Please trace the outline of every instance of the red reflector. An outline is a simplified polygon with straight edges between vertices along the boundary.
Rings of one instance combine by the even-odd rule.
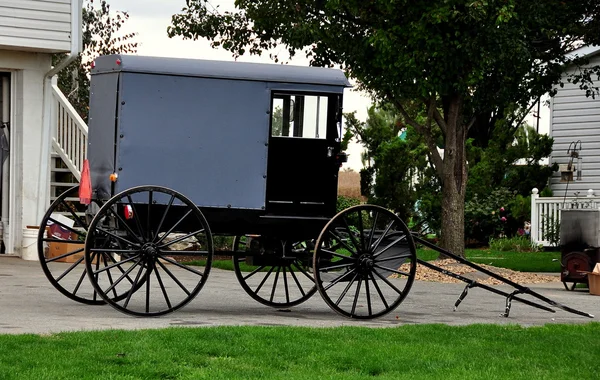
[[[119,59],[117,59],[116,62],[117,65],[120,65],[121,64],[121,60]]]
[[[134,216],[134,214],[133,209],[131,205],[125,205],[124,208],[124,215],[126,220],[129,220],[133,218]]]
[[[91,66],[92,69],[96,68],[95,67],[95,61],[92,61]]]

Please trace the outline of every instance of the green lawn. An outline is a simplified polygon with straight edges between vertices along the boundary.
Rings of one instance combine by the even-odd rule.
[[[600,322],[579,325],[553,325],[525,328],[516,326],[478,325],[455,327],[440,325],[409,325],[393,328],[375,328],[347,327],[337,328],[253,327],[177,328],[159,330],[80,332],[44,336],[32,335],[0,335],[0,379],[308,379],[361,379],[375,376],[379,379],[590,379],[597,376],[600,347]]]
[[[491,265],[523,272],[552,272],[556,273],[560,272],[560,265],[559,261],[554,262],[551,260],[556,259],[560,260],[561,252],[517,252],[495,251],[488,249],[466,249],[466,257],[472,262]],[[434,260],[439,256],[438,252],[428,249],[417,249],[417,256],[422,259],[428,261]],[[233,270],[232,260],[228,260],[213,260],[213,267],[228,270]],[[255,268],[241,263],[242,271],[250,271]],[[205,265],[205,261],[197,261],[192,264]]]
[[[561,252],[517,252],[495,251],[488,249],[467,249],[465,253],[466,258],[473,262],[491,265],[497,267],[506,268],[523,272],[552,272],[557,273],[561,271],[560,262]],[[426,261],[434,260],[439,256],[438,252],[428,249],[418,249],[417,256]],[[552,259],[559,260],[553,263]]]

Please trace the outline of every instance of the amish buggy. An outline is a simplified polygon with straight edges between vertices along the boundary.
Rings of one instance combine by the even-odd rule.
[[[38,247],[41,266],[51,284],[70,299],[87,304],[108,304],[122,312],[137,316],[156,316],[170,313],[188,304],[202,289],[208,278],[215,253],[214,239],[235,236],[230,254],[240,287],[255,300],[269,307],[286,308],[301,304],[317,292],[332,309],[347,318],[375,319],[392,311],[405,299],[413,284],[418,263],[468,283],[455,306],[476,286],[506,297],[506,317],[513,299],[554,313],[554,309],[517,296],[524,293],[567,311],[590,317],[587,313],[571,309],[427,242],[411,232],[397,214],[379,206],[363,204],[336,213],[338,168],[347,160],[341,149],[343,91],[351,85],[342,71],[325,68],[120,55],[109,55],[96,58],[91,74],[88,156],[89,165],[83,168],[81,183],[54,200],[40,224]],[[446,271],[417,258],[415,243],[423,244],[514,286],[516,290],[510,294]]]

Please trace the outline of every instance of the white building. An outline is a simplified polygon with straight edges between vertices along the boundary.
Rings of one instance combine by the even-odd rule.
[[[58,116],[56,112],[58,95],[53,90],[52,77],[81,51],[81,14],[82,0],[0,0],[0,55],[1,121],[9,150],[8,157],[2,166],[2,177],[0,237],[2,241],[2,253],[16,255],[29,260],[37,260],[36,229],[50,203],[50,166],[51,148],[56,151],[59,143],[53,138],[56,134]],[[53,53],[69,53],[69,59],[62,61],[52,68],[51,59]],[[65,150],[58,149],[61,157]]]
[[[561,172],[555,173],[551,179],[551,188],[555,196],[573,196],[576,191],[584,198],[589,188],[600,193],[600,99],[598,95],[594,98],[586,96],[585,91],[579,88],[579,84],[565,83],[564,87],[558,87],[556,96],[552,97],[550,111],[550,135],[554,140],[553,151],[549,162],[558,164],[564,171],[571,160],[570,152],[575,148],[582,159],[581,167],[577,168],[577,158],[573,159],[572,169],[581,169],[581,180],[577,180],[577,170],[573,174],[573,181],[565,181],[565,175],[561,181]],[[576,50],[571,54],[590,58],[590,66],[600,65],[600,46],[587,46]],[[575,72],[578,68],[572,67],[567,71],[567,75]],[[591,80],[597,80],[593,75]]]

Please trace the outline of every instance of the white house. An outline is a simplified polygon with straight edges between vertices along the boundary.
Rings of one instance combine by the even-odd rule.
[[[37,260],[37,250],[35,240],[38,225],[50,203],[49,195],[50,187],[50,158],[52,149],[62,157],[66,153],[56,138],[57,120],[66,118],[56,113],[60,102],[64,103],[52,82],[52,77],[81,52],[81,14],[82,0],[0,0],[0,56],[1,120],[6,144],[0,144],[1,152],[9,155],[2,165],[0,238],[2,242],[2,253],[16,255],[29,260]],[[53,53],[69,53],[69,57],[52,68],[51,58]],[[61,115],[71,115],[70,111],[61,110]]]
[[[561,172],[555,173],[551,179],[551,188],[555,196],[573,196],[578,191],[580,196],[585,197],[589,188],[600,194],[600,98],[597,94],[595,98],[587,97],[585,93],[577,84],[565,83],[564,87],[557,89],[557,93],[551,101],[550,114],[550,134],[554,139],[553,151],[549,162],[559,164],[561,169],[565,169],[571,159],[570,153],[577,143],[576,148],[582,160],[581,165],[577,168],[577,158],[572,159],[576,170],[581,168],[581,180],[577,180],[577,170],[573,175],[573,181],[561,180]],[[589,57],[591,66],[600,64],[600,46],[585,46],[571,53],[575,55]],[[566,74],[574,73],[577,68],[571,68]]]

